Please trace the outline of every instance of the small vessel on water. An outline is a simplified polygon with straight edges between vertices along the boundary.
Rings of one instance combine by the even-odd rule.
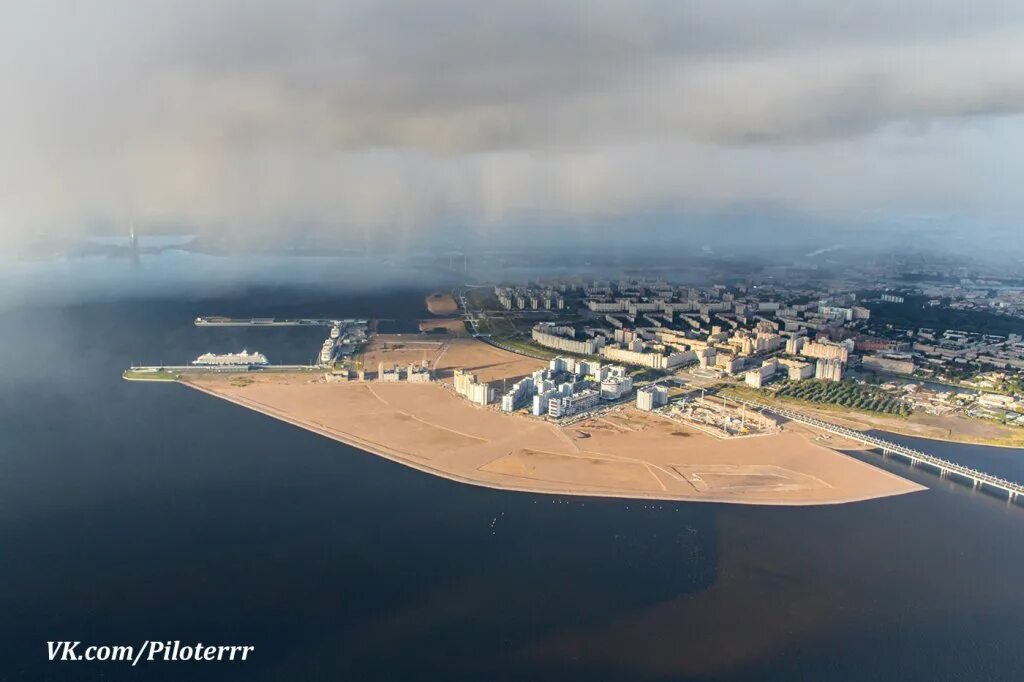
[[[220,354],[208,353],[199,356],[192,364],[198,366],[242,366],[246,367],[257,366],[263,366],[269,364],[266,356],[258,352],[250,353],[244,349],[239,353]]]

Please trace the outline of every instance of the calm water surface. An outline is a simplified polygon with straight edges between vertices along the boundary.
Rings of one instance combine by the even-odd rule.
[[[431,477],[180,386],[122,382],[119,371],[130,362],[188,361],[203,351],[260,350],[276,362],[306,362],[320,345],[323,329],[196,329],[190,321],[198,314],[379,316],[408,321],[422,315],[423,288],[369,291],[340,284],[329,290],[247,286],[209,295],[195,289],[173,298],[143,287],[132,297],[16,306],[0,317],[0,680],[795,680],[1007,680],[1024,678],[1024,651],[1018,640],[1024,621],[1024,509],[867,453],[865,459],[930,487],[926,492],[853,505],[798,509],[573,499],[483,490]],[[255,655],[245,664],[150,664],[49,663],[46,640],[134,644],[150,639],[256,645]],[[1024,453],[924,442],[921,447],[1024,480]]]

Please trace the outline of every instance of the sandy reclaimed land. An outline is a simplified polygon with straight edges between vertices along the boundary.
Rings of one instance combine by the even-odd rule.
[[[298,374],[196,375],[181,379],[186,385],[420,470],[457,481],[501,489],[560,494],[651,499],[783,505],[835,504],[912,492],[923,487],[818,444],[811,436],[794,428],[775,435],[722,441],[662,418],[628,408],[565,428],[529,416],[509,415],[471,405],[442,384],[327,382]],[[484,350],[455,347],[454,356],[475,357],[483,374],[491,363]],[[507,364],[498,363],[502,372],[510,369]]]
[[[426,306],[430,313],[437,315],[452,315],[458,311],[458,306],[455,300],[451,294],[436,292],[427,296],[425,300]]]
[[[434,365],[437,377],[446,382],[450,382],[455,369],[462,368],[472,370],[482,382],[492,382],[504,379],[514,379],[524,376],[547,366],[546,362],[509,352],[471,338],[457,338],[450,341]]]
[[[376,373],[381,362],[388,367],[395,365],[405,366],[424,362],[432,366],[451,339],[425,334],[379,334],[374,336],[358,358],[367,372]]]
[[[462,318],[433,318],[418,321],[419,330],[422,332],[428,332],[440,330],[447,334],[469,336],[465,324]]]
[[[359,358],[368,372],[375,373],[382,362],[387,366],[426,362],[440,381],[451,384],[455,368],[469,369],[476,374],[480,381],[489,382],[521,377],[545,366],[545,362],[512,353],[476,340],[470,337],[455,337],[431,334],[382,334],[374,336]]]

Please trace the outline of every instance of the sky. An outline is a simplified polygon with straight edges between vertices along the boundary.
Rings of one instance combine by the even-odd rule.
[[[0,244],[135,224],[142,233],[172,228],[203,234],[269,233],[286,237],[311,229],[345,237],[383,231],[407,239],[446,238],[462,229],[485,238],[531,223],[601,234],[657,216],[684,240],[695,216],[723,216],[760,237],[784,237],[789,220],[854,230],[927,224],[970,238],[1018,233],[1024,201],[1024,3],[1009,1],[833,0],[559,0],[388,2],[298,0],[6,1],[0,4]]]

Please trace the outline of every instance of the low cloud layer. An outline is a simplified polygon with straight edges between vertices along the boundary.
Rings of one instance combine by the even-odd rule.
[[[0,6],[0,73],[5,91],[0,120],[0,234],[6,240],[112,222],[176,224],[199,232],[256,228],[288,230],[310,224],[344,232],[390,227],[424,234],[457,220],[482,231],[516,223],[525,214],[575,220],[659,211],[713,211],[760,204],[823,216],[931,214],[979,224],[1004,221],[1024,209],[1018,186],[1024,170],[1024,6],[1006,2],[865,2],[607,1],[433,2],[206,1],[78,3],[12,0]]]

